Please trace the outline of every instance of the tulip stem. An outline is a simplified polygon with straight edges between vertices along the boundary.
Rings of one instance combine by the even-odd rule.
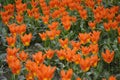
[[[16,80],[15,74],[12,75],[12,80]]]

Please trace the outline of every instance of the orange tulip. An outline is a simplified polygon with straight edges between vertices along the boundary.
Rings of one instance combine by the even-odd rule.
[[[30,44],[30,42],[32,38],[32,34],[30,33],[31,34],[26,34],[23,36],[21,36],[21,39],[24,45],[25,46],[29,46]]]
[[[73,56],[73,62],[76,62],[74,63],[79,64],[81,59],[81,55],[79,54],[77,54]]]
[[[83,55],[85,56],[89,55],[91,50],[90,47],[84,47],[82,46],[81,50]]]
[[[76,80],[80,80],[82,79],[78,77]]]
[[[94,16],[95,20],[95,22],[100,23],[102,18],[102,15],[100,13],[96,13]]]
[[[17,56],[17,52],[20,50],[16,48],[11,49],[13,48],[7,48],[6,51],[7,51],[7,55],[9,55],[12,59],[13,56]]]
[[[60,44],[62,48],[67,48],[68,46],[68,38],[64,39],[66,40],[59,39]]]
[[[58,22],[52,22],[52,24],[48,25],[48,28],[51,30],[56,30],[58,26]]]
[[[98,31],[93,31],[91,35],[91,40],[93,44],[96,44],[98,41],[100,37],[100,33],[102,32]]]
[[[37,76],[38,68],[38,64],[34,62],[30,61],[32,60],[27,60],[25,66],[28,71],[32,73],[32,75],[36,77]],[[34,66],[34,67],[33,68],[33,66]]]
[[[10,20],[10,16],[8,15],[6,16],[1,16],[3,23],[8,24],[9,20]]]
[[[61,14],[60,9],[59,10],[55,10],[51,15],[53,19],[58,18],[59,18]]]
[[[66,15],[68,16],[63,16],[61,19],[63,25],[65,30],[69,30],[71,25],[70,18],[70,16]]]
[[[54,33],[57,31],[53,30],[50,30],[52,31],[46,31],[47,36],[51,39],[49,40],[53,40],[55,38],[56,34]]]
[[[80,42],[71,41],[71,45],[72,45],[74,49],[75,47],[78,51],[80,48],[80,44],[81,46]]]
[[[88,7],[93,9],[95,5],[95,4],[94,0],[89,0],[85,1],[85,2]]]
[[[10,34],[11,32],[13,36],[16,36],[17,32],[18,27],[17,29],[16,25],[17,26],[14,22],[13,24],[8,25],[8,27],[10,31]]]
[[[18,33],[21,35],[25,32],[27,27],[26,26],[25,24],[22,24],[18,26]]]
[[[118,22],[114,20],[114,21],[111,22],[111,28],[114,30],[118,28]]]
[[[14,36],[12,37],[6,37],[6,40],[9,46],[14,47],[16,42],[16,37]]]
[[[110,54],[110,50],[106,49],[105,53],[102,53],[103,60],[108,63],[111,63],[114,57],[114,52],[113,50]]]
[[[106,31],[110,31],[110,23],[105,23],[103,24]]]
[[[89,57],[84,59],[82,58],[81,57],[80,66],[83,71],[83,72],[87,72],[90,68],[91,64],[90,63],[90,58]]]
[[[39,33],[39,35],[43,41],[45,41],[47,37],[47,34],[45,33]]]
[[[53,57],[54,53],[54,51],[50,49],[47,51],[46,50],[46,55],[48,59],[51,59]]]
[[[87,10],[83,9],[84,10],[79,11],[80,17],[85,20],[87,19]]]
[[[38,12],[39,13],[35,12],[33,15],[33,16],[35,19],[36,20],[40,19],[40,13]]]
[[[63,49],[55,51],[57,52],[57,55],[60,60],[64,60],[65,58],[66,53],[65,50],[61,50]]]
[[[115,76],[111,75],[113,76],[110,76],[108,80],[117,80]]]
[[[118,37],[118,42],[120,45],[120,37]]]
[[[22,50],[19,54],[19,57],[21,61],[26,61],[27,57],[28,59],[28,54],[23,51]]]
[[[34,78],[31,72],[29,72],[26,76],[26,80],[34,80]]]
[[[11,68],[13,74],[19,74],[20,73],[21,65],[20,61],[17,59],[17,60],[11,63],[10,63],[9,67]]]
[[[78,36],[80,40],[81,44],[85,44],[89,42],[90,40],[90,34],[88,33],[79,33],[79,36]]]
[[[91,44],[90,47],[91,51],[93,54],[97,54],[99,50],[98,44],[93,45],[95,44]]]
[[[120,13],[116,18],[117,21],[120,22]]]
[[[42,52],[38,52],[34,54],[33,57],[33,58],[37,64],[43,63],[44,59],[45,59],[46,55],[43,55]]]
[[[62,69],[60,73],[61,75],[61,80],[71,80],[73,72],[73,71],[74,70],[70,69],[66,72],[63,70]]]
[[[66,48],[66,53],[65,57],[68,62],[72,62],[73,61],[73,57],[74,57],[76,53],[76,49],[75,48],[71,50],[70,48]]]
[[[22,23],[23,19],[23,15],[22,17],[19,13],[16,17],[16,19],[18,23]]]
[[[93,22],[89,22],[88,25],[89,25],[91,29],[95,29],[96,25],[95,21]]]
[[[41,80],[52,80],[52,79],[54,75],[54,73],[56,69],[56,67],[47,66],[43,64],[42,63],[39,67],[39,70],[37,74],[38,75],[38,79]]]
[[[95,56],[91,56],[91,62],[90,60],[91,66],[96,67],[98,63],[99,59],[97,55],[93,55]]]
[[[117,28],[118,35],[120,35],[120,27]]]

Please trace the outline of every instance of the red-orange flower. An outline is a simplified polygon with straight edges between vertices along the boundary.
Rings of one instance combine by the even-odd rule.
[[[111,63],[114,57],[114,51],[110,52],[110,50],[106,49],[105,54],[103,51],[102,56],[104,61],[108,63]]]
[[[26,80],[34,80],[34,77],[30,71],[26,76]]]
[[[32,38],[32,34],[30,33],[31,34],[26,34],[23,36],[21,36],[21,39],[24,45],[25,46],[29,46]]]
[[[72,45],[74,49],[75,47],[78,51],[80,48],[80,44],[81,46],[80,42],[71,41],[71,45]]]
[[[66,48],[66,56],[65,57],[68,62],[72,62],[73,61],[73,57],[74,57],[76,53],[76,49],[75,48],[71,50],[70,48]]]
[[[14,36],[12,37],[6,37],[6,40],[9,46],[14,47],[16,42],[16,37]]]
[[[99,59],[97,55],[93,55],[95,56],[91,56],[91,62],[90,60],[91,66],[96,67],[98,63]]]
[[[7,55],[9,55],[12,59],[12,56],[16,56],[17,52],[20,50],[16,48],[11,49],[13,48],[7,48],[6,51],[7,51]]]
[[[47,37],[47,34],[45,33],[39,33],[39,35],[43,41],[45,41]]]
[[[60,73],[61,75],[61,80],[71,80],[73,72],[73,71],[74,70],[70,69],[66,72],[63,70],[62,69]]]
[[[90,47],[84,47],[82,46],[81,50],[83,55],[85,56],[89,55],[91,50]]]
[[[54,75],[54,73],[56,69],[56,67],[47,66],[43,64],[42,63],[39,67],[39,70],[37,74],[38,75],[38,79],[41,80],[52,80],[52,79]]]
[[[48,24],[49,20],[49,16],[43,16],[42,19],[45,24]]]
[[[27,57],[28,59],[28,54],[23,51],[22,50],[19,54],[19,57],[21,61],[26,61]]]
[[[115,76],[111,75],[113,76],[110,76],[108,80],[117,80]]]
[[[8,26],[8,27],[13,36],[16,36],[18,28],[15,26],[18,26],[14,23],[9,25]]]
[[[46,31],[47,36],[51,39],[49,40],[53,40],[55,38],[56,34],[54,33],[57,31],[53,30],[50,30],[52,31]]]
[[[93,22],[89,22],[88,25],[89,25],[91,29],[95,29],[96,25],[96,22],[95,21]]]
[[[80,40],[81,44],[85,44],[89,42],[90,40],[90,34],[88,33],[79,33],[79,36],[78,36]]]
[[[53,57],[54,53],[54,51],[50,49],[47,51],[46,50],[46,55],[48,59],[51,59]]]
[[[22,17],[19,13],[16,17],[16,19],[18,23],[22,23],[23,19],[23,15]]]
[[[118,37],[118,42],[120,45],[120,37]]]
[[[19,29],[17,29],[18,31],[17,32],[21,35],[25,32],[27,27],[26,26],[25,24],[22,24],[16,27]]]
[[[79,11],[80,17],[85,20],[87,19],[87,10],[84,9],[84,10]]]
[[[66,40],[59,39],[60,44],[62,48],[67,48],[68,46],[68,38],[64,39]]]
[[[58,26],[58,22],[52,22],[52,24],[48,25],[48,28],[51,30],[56,30]]]
[[[13,74],[19,74],[20,73],[21,65],[20,61],[17,59],[15,59],[17,60],[9,64],[9,66],[11,69]]]
[[[80,80],[82,79],[78,77],[76,80]]]
[[[89,70],[91,65],[90,62],[90,58],[88,57],[84,59],[82,58],[81,57],[80,66],[84,73],[85,72]]]
[[[100,33],[102,32],[98,31],[93,31],[91,35],[91,40],[93,44],[96,44],[98,41],[100,37]]]
[[[91,44],[90,47],[91,51],[93,54],[97,54],[99,49],[98,44]]]
[[[66,53],[65,50],[61,50],[63,49],[55,51],[57,52],[57,55],[60,60],[64,60],[65,58]]]
[[[44,59],[45,59],[46,55],[43,55],[42,52],[38,52],[34,54],[33,57],[33,58],[37,64],[43,63]]]
[[[73,56],[73,62],[76,62],[74,63],[79,64],[81,59],[81,55],[79,54],[77,54]]]
[[[110,31],[110,23],[105,23],[103,24],[106,31]]]

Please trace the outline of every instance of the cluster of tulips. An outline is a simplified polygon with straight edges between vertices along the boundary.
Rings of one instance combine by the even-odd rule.
[[[8,46],[6,50],[7,54],[6,59],[7,62],[9,67],[14,75],[24,75],[26,79],[27,80],[32,80],[36,79],[41,80],[52,80],[57,72],[59,72],[59,79],[56,80],[89,80],[83,75],[88,72],[92,69],[97,67],[99,62],[103,60],[103,61],[109,65],[114,59],[115,53],[115,51],[111,49],[107,48],[105,48],[100,54],[100,48],[99,48],[101,44],[99,44],[101,37],[101,33],[104,32],[108,33],[112,30],[116,31],[118,43],[120,43],[120,36],[119,38],[120,32],[120,16],[119,11],[120,7],[118,6],[113,6],[109,8],[105,8],[102,3],[102,0],[49,0],[48,2],[45,0],[31,0],[30,2],[24,3],[20,0],[15,0],[15,4],[10,4],[3,6],[3,11],[0,12],[2,20],[2,21],[8,28],[8,36],[7,34],[6,39]],[[44,50],[39,51],[35,52],[33,48],[32,52],[28,52],[24,49],[28,48],[29,49],[31,45],[31,42],[35,42],[32,39],[36,36],[32,34],[34,33],[27,30],[31,27],[27,23],[26,18],[33,20],[37,22],[41,21],[41,24],[45,24],[41,27],[45,27],[46,30],[44,30],[38,33],[39,37],[42,41],[40,42],[43,44]],[[55,64],[62,63],[65,65],[70,64],[69,66],[60,68],[60,65],[55,65],[51,62],[56,60],[55,59],[59,60]],[[79,76],[73,68],[72,66],[77,66],[79,71],[77,72],[82,71],[83,76]],[[116,77],[112,74],[107,78],[102,78],[102,80],[116,80]],[[72,35],[76,34],[77,36],[71,39],[67,34],[71,33],[72,30]],[[81,27],[80,25],[76,25],[81,19]],[[57,45],[58,44],[59,44],[57,48],[51,49]],[[57,42],[53,45],[52,46],[52,41]],[[23,72],[25,74],[20,74]],[[38,26],[38,28],[40,27],[42,26]],[[33,26],[36,25],[35,23]],[[84,24],[87,23],[87,25]],[[101,27],[102,24],[102,29]],[[75,74],[76,76],[73,75]],[[72,77],[74,76],[75,78]]]

